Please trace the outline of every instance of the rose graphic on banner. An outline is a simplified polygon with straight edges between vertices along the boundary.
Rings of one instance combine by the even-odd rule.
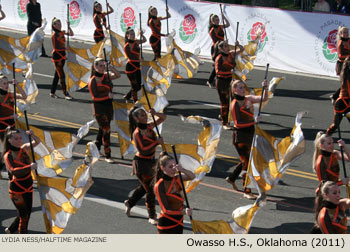
[[[76,1],[71,1],[69,7],[69,18],[70,26],[73,27],[77,27],[79,24],[82,16],[82,12],[81,12],[79,3]]]
[[[26,6],[28,4],[29,0],[19,0],[18,2],[18,6],[17,8],[19,17],[22,19],[27,19]]]
[[[260,22],[255,22],[252,27],[248,32],[247,34],[248,42],[254,41],[259,33],[257,32],[261,30],[260,37],[260,41],[261,41],[257,50],[262,53],[263,49],[268,41],[268,37],[266,33],[265,25],[264,25]]]
[[[324,42],[322,48],[323,54],[326,59],[331,63],[335,63],[337,61],[338,57],[337,52],[336,37],[337,33],[337,29],[333,29],[335,30],[330,31],[328,35],[324,40]]]
[[[184,43],[188,44],[192,42],[196,36],[198,30],[196,26],[196,21],[195,17],[191,14],[189,14],[185,16],[184,19],[181,24],[179,30],[179,35],[181,39]]]
[[[134,11],[131,7],[126,7],[128,8],[125,8],[123,13],[121,16],[120,22],[121,28],[123,32],[126,32],[127,28],[130,27],[133,29],[134,29],[137,23]]]

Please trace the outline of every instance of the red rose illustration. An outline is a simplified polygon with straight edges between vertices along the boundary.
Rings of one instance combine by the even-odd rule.
[[[184,31],[186,35],[190,35],[194,33],[196,26],[196,21],[194,16],[190,14],[189,14],[185,16],[182,24],[183,28]]]
[[[124,9],[123,17],[124,23],[125,23],[127,27],[132,27],[134,24],[135,18],[134,14],[134,10],[130,7],[126,7],[128,8]]]
[[[260,37],[262,42],[263,40],[264,42],[264,40],[266,36],[265,26],[262,26],[264,25],[260,22],[258,22],[254,24],[251,30],[250,35],[252,40],[255,40],[257,36],[258,31],[263,27],[261,31]]]
[[[327,48],[331,51],[332,55],[333,53],[337,53],[336,37],[337,33],[337,29],[333,29],[335,30],[330,31],[327,38]]]
[[[80,7],[78,2],[77,1],[73,1],[70,3],[69,10],[70,14],[73,20],[75,20],[79,18],[80,14]]]
[[[26,5],[28,4],[29,0],[20,0],[19,2],[20,8],[22,12],[22,13],[26,13]]]

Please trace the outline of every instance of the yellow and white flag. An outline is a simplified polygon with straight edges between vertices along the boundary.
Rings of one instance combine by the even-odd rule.
[[[23,82],[18,84],[24,91],[26,93],[27,97],[25,100],[21,99],[17,99],[17,114],[20,116],[24,116],[22,112],[26,110],[28,110],[30,105],[35,103],[36,99],[37,96],[39,91],[36,83],[32,75],[32,65],[30,65]]]
[[[101,55],[101,51],[103,47],[103,41],[96,44],[89,48],[85,49],[69,47],[67,51],[67,64],[68,68],[67,75],[67,88],[70,92],[78,90],[83,88],[87,86],[89,82],[91,75],[91,71],[94,60]]]
[[[244,46],[244,51],[241,53],[236,55],[235,61],[236,65],[234,69],[233,79],[239,79],[244,81],[248,80],[246,76],[249,72],[253,70],[254,66],[254,62],[256,58],[260,42],[261,42],[260,36],[262,31],[264,30],[265,25],[262,25],[257,32],[257,36],[255,40],[248,42],[248,44]],[[234,50],[234,46],[230,44],[230,50]]]
[[[36,29],[31,36],[27,36],[19,39],[4,35],[0,35],[0,71],[4,74],[9,74],[13,69],[13,63],[15,64],[16,72],[24,72],[28,71],[29,67],[40,57],[41,53],[42,44],[44,40],[44,29],[47,23],[45,19],[41,27]]]
[[[114,113],[113,118],[115,123],[115,127],[118,135],[118,138],[120,146],[120,150],[121,156],[124,156],[130,154],[136,153],[136,147],[132,144],[130,132],[129,127],[129,111],[133,108],[133,104],[129,103],[122,103],[114,101],[113,102],[113,107]]]
[[[175,144],[175,148],[177,155],[179,163],[186,169],[192,171],[195,175],[195,179],[186,183],[186,191],[189,192],[193,190],[203,179],[206,174],[209,173],[216,157],[217,148],[219,143],[222,126],[221,122],[215,119],[208,118],[199,116],[190,116],[186,118],[181,116],[182,120],[187,123],[197,124],[201,124],[203,127],[202,131],[199,133],[198,137],[197,144]],[[172,149],[170,145],[166,145],[166,149],[168,153],[172,153]]]
[[[43,215],[46,228],[46,233],[51,234],[59,234],[63,232],[66,227],[71,216],[76,213],[81,206],[85,195],[88,190],[93,183],[91,176],[91,170],[93,165],[99,158],[99,152],[96,146],[93,142],[89,142],[86,147],[86,151],[84,163],[76,169],[74,176],[71,178],[57,178],[59,177],[50,178],[42,176],[38,176],[38,181],[39,193],[41,201]]]
[[[0,35],[0,71],[4,74],[9,74],[13,69],[13,63],[15,64],[16,72],[28,71],[28,66],[31,62],[28,62],[24,52],[28,44],[30,37],[28,36],[20,39],[16,39],[5,35]]]
[[[142,81],[145,86],[147,90],[154,93],[153,88],[158,87],[162,90],[165,95],[169,87],[170,87],[175,67],[174,59],[172,54],[168,53],[155,61],[142,61],[141,65],[141,69]]]
[[[124,37],[110,30],[110,33],[107,33],[106,38],[105,36],[103,48],[105,48],[107,56],[110,60],[113,66],[116,66],[121,67],[126,65],[127,59],[126,55],[124,51],[124,46],[125,44]]]
[[[255,128],[255,134],[253,140],[247,172],[249,176],[246,177],[246,186],[253,188],[257,186],[263,192],[272,189],[275,184],[279,181],[290,164],[291,164],[305,152],[305,142],[301,126],[301,119],[305,112],[299,112],[296,117],[294,126],[289,137],[288,136],[279,141],[275,138],[257,126]],[[255,181],[257,183],[250,183]]]
[[[32,126],[30,128],[39,139],[40,137],[41,143],[34,148],[34,154],[35,160],[38,166],[37,170],[38,174],[47,177],[54,177],[61,173],[71,165],[73,161],[72,158],[73,154],[73,150],[78,141],[82,138],[88,133],[89,129],[95,121],[92,120],[81,127],[78,131],[77,135],[72,134],[68,132],[54,131],[49,131],[40,129],[36,127]],[[28,137],[25,133],[26,128],[26,124],[18,120],[16,122],[16,128],[21,129],[22,133],[23,142],[29,142]]]
[[[232,216],[233,219],[229,221],[220,220],[208,221],[203,221],[193,220],[191,221],[192,225],[193,233],[198,234],[248,234],[249,230],[254,218],[258,211],[259,207],[256,203],[240,207],[239,207],[233,211]]]
[[[181,79],[188,79],[193,77],[197,72],[200,64],[202,64],[202,63],[198,56],[200,52],[200,48],[195,49],[195,52],[193,53],[186,51],[184,51],[176,44],[174,38],[175,34],[174,32],[168,36],[166,41],[168,53],[172,53],[175,65],[174,74],[174,78]]]

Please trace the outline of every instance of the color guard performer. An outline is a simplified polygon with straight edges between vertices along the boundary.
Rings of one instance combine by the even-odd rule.
[[[181,174],[183,181],[193,180],[196,176],[192,172],[183,168],[180,164],[176,164],[175,160],[164,152],[160,154],[157,166],[157,177],[159,178],[155,186],[155,193],[160,206],[161,210],[157,227],[159,234],[183,234],[183,219],[185,214],[191,217],[192,213],[192,208],[184,208],[184,196],[183,189],[179,175],[177,172],[181,172]]]
[[[64,70],[64,66],[66,58],[66,42],[65,35],[71,36],[75,35],[70,27],[68,20],[67,22],[68,28],[68,32],[61,30],[62,26],[60,19],[54,17],[52,21],[52,42],[53,46],[52,57],[52,61],[55,67],[55,73],[51,88],[50,96],[53,98],[59,98],[55,93],[57,88],[58,81],[60,81],[61,87],[66,100],[73,100],[67,90],[66,84],[66,80]]]
[[[106,15],[108,15],[114,12],[113,8],[107,2],[107,8],[110,9],[106,11],[108,12],[102,12],[102,6],[99,2],[95,1],[94,3],[93,16],[93,20],[95,25],[95,29],[94,34],[93,36],[96,43],[100,42],[101,41],[105,38],[103,30],[103,26],[107,29],[109,29],[109,27],[107,27],[106,20]]]
[[[153,50],[154,54],[154,60],[155,60],[161,57],[161,36],[166,36],[169,34],[162,34],[161,31],[161,20],[163,20],[167,19],[171,17],[168,7],[166,9],[167,16],[165,17],[157,17],[158,13],[156,7],[150,6],[148,10],[148,26],[151,28],[152,32],[149,41]]]
[[[215,50],[215,44],[221,41],[224,41],[224,29],[229,27],[230,23],[224,15],[223,18],[225,21],[225,26],[223,25],[219,25],[219,18],[216,14],[211,14],[209,20],[209,34],[212,40],[211,53],[212,59],[214,62],[214,66],[215,66],[215,60],[217,55],[214,54]],[[212,71],[207,82],[207,85],[211,88],[215,88],[214,80],[216,75],[215,68],[216,67],[214,67]]]
[[[5,139],[3,149],[4,150],[2,158],[6,166],[9,176],[9,196],[17,210],[17,216],[9,227],[5,228],[5,232],[8,234],[12,234],[17,231],[21,234],[26,234],[28,230],[28,223],[31,215],[33,196],[33,179],[30,171],[37,169],[37,164],[31,162],[28,152],[30,151],[30,143],[22,144],[22,136],[19,130],[8,127],[5,134]],[[34,135],[32,131],[26,131],[26,135],[31,135],[33,147],[37,146],[40,142],[40,139]]]
[[[130,112],[129,116],[130,128],[130,132],[133,140],[136,146],[137,152],[132,163],[133,167],[133,170],[141,184],[135,189],[130,197],[124,203],[126,207],[125,212],[127,216],[130,216],[131,209],[146,193],[146,206],[149,217],[149,223],[156,225],[157,223],[157,219],[155,207],[155,199],[154,188],[156,177],[156,161],[155,156],[156,150],[156,146],[164,143],[162,137],[158,138],[153,129],[155,127],[154,122],[150,123],[147,123],[148,119],[146,112],[142,108],[134,107]],[[155,122],[158,126],[166,119],[166,115],[162,113],[157,113],[152,109],[148,112],[159,118]]]
[[[91,95],[93,103],[93,115],[96,119],[99,126],[99,131],[95,143],[99,151],[103,143],[105,155],[105,161],[109,163],[115,162],[111,159],[110,138],[110,123],[113,117],[113,106],[112,102],[113,98],[113,94],[112,90],[113,86],[112,80],[120,78],[120,74],[113,66],[109,65],[108,73],[106,70],[106,66],[107,62],[101,58],[97,58],[94,62],[92,73],[92,75],[89,81],[89,91]]]
[[[135,39],[135,34],[134,30],[128,27],[125,36],[125,40],[124,51],[128,59],[126,66],[125,73],[126,73],[131,85],[131,89],[124,97],[126,102],[132,98],[135,104],[138,99],[137,93],[141,88],[141,83],[142,83],[140,67],[140,49],[139,45],[147,41],[141,30],[142,41]]]
[[[234,98],[231,104],[232,117],[234,122],[234,128],[232,136],[233,138],[233,143],[239,155],[240,159],[240,163],[236,165],[233,172],[230,176],[226,178],[226,181],[232,185],[234,190],[238,190],[237,186],[235,185],[235,181],[238,177],[242,171],[246,171],[248,167],[249,158],[253,139],[255,130],[254,112],[253,105],[255,103],[259,103],[261,99],[261,96],[253,95],[245,95],[246,90],[243,82],[239,80],[232,81],[232,90]],[[250,199],[256,198],[251,193],[251,188],[244,188],[244,197]],[[267,86],[267,82],[265,79],[262,83],[262,86],[265,90],[264,95],[262,100],[265,101],[268,97]],[[246,173],[243,173],[243,187],[245,182]]]

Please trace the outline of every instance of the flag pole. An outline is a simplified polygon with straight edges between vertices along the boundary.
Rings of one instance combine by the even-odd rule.
[[[224,17],[222,8],[222,4],[220,2],[220,9],[222,17],[223,27],[224,32],[225,40],[228,41],[227,36],[225,25]]]
[[[345,164],[344,155],[344,151],[342,146],[340,146],[341,155],[342,159],[342,163],[344,176],[346,179],[347,175]],[[340,141],[342,139],[341,136],[340,121],[338,117],[337,121],[338,119],[338,135]],[[350,198],[350,189],[349,185],[344,185],[346,186],[347,194],[348,198]]]
[[[233,65],[235,66],[236,65],[235,62],[236,55],[237,45],[236,44],[238,40],[238,34],[239,26],[239,22],[237,22],[236,31],[236,37],[234,50]]]
[[[141,17],[141,13],[139,13],[139,18],[140,22],[139,20],[140,24],[140,50],[141,60],[143,60],[143,56],[142,45],[142,30]]]
[[[30,148],[31,150],[33,163],[37,162],[35,160],[35,158],[34,151],[32,141],[31,135],[30,134],[28,135],[30,146]],[[31,130],[30,129],[28,121],[27,112],[25,109],[24,111],[26,126],[27,130]],[[38,173],[36,169],[35,171],[35,175],[38,177]],[[37,182],[38,180],[38,178],[36,178]],[[39,181],[38,184],[39,186]]]
[[[104,59],[106,63],[107,78],[108,81],[110,81],[109,72],[108,63],[106,53],[105,47],[104,49],[103,47]]]
[[[259,105],[258,116],[260,116],[262,103],[264,94],[265,92],[265,88],[263,87],[260,101]],[[268,71],[269,67],[269,63],[267,63],[266,68],[264,80],[267,80]]]
[[[109,31],[110,34],[110,25],[109,14],[108,14],[107,15],[107,27],[109,27],[108,31]],[[108,13],[108,5],[108,1],[106,0],[106,12]]]
[[[16,86],[15,82],[13,84],[14,88],[14,113],[17,114],[17,99],[16,90]],[[13,76],[14,82],[15,80],[15,74],[16,76],[15,69],[15,63],[13,63]]]
[[[146,89],[143,83],[142,86],[147,102],[147,103],[149,107],[149,109],[152,109],[148,96]],[[158,127],[156,123],[156,121],[154,115],[151,114],[155,127],[157,133],[159,137],[161,137]],[[162,146],[163,151],[166,151],[165,145],[163,143]]]
[[[169,33],[169,29],[168,14],[168,10],[167,12],[168,8],[168,1],[166,0],[166,14],[167,20],[166,18],[167,24],[167,36]]]
[[[181,173],[182,172],[178,172],[182,187],[187,208],[191,208],[190,207],[188,200],[186,191],[184,185],[183,179]],[[178,160],[176,152],[175,145],[172,145],[172,149],[174,154],[174,159],[175,157],[176,164],[178,164]],[[192,221],[192,216],[189,216],[191,221]]]
[[[70,26],[68,23],[68,25],[67,30],[68,28],[67,35],[67,47],[69,47],[69,36],[70,28],[69,30]],[[67,4],[67,22],[69,23],[69,8],[69,4]]]

